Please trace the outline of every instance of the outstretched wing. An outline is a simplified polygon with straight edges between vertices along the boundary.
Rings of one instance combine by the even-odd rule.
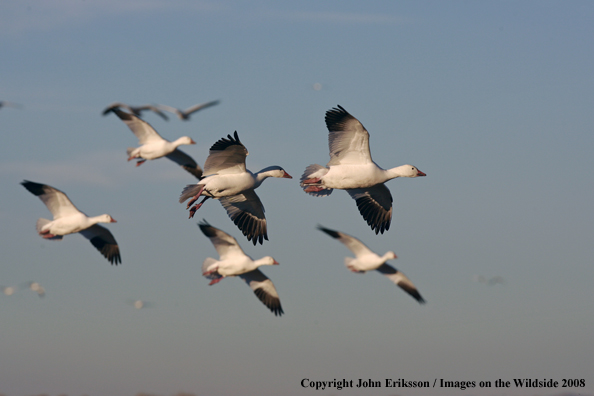
[[[341,164],[362,164],[372,162],[369,145],[369,134],[362,124],[342,107],[338,104],[338,108],[334,108],[326,112],[325,119],[326,125],[329,131],[329,140],[330,160],[327,166]]]
[[[219,104],[221,102],[218,100],[214,100],[216,101],[212,101],[200,104],[195,105],[183,111],[186,115],[187,116],[193,113],[206,108]]]
[[[238,137],[237,131],[235,131],[234,136],[228,135],[227,138],[223,138],[213,144],[210,149],[209,154],[204,167],[204,175],[218,174],[241,173],[246,171],[245,161],[248,154],[248,152],[244,145],[241,143]]]
[[[401,272],[389,265],[385,263],[378,267],[377,271],[388,277],[393,282],[401,288],[410,295],[421,304],[425,304],[425,301],[420,294],[417,289],[408,277]]]
[[[248,190],[240,194],[220,198],[221,203],[227,212],[228,215],[247,238],[252,241],[255,246],[258,241],[261,245],[264,239],[268,240],[267,233],[266,221],[264,213],[264,208],[259,198],[253,190]]]
[[[382,183],[369,188],[353,189],[346,190],[355,201],[360,212],[364,219],[376,234],[381,233],[389,229],[392,215],[392,197],[388,188]]]
[[[112,265],[121,263],[121,258],[118,244],[109,230],[97,224],[79,232],[93,244],[93,245]]]
[[[271,280],[267,277],[258,269],[239,275],[239,277],[247,283],[261,302],[265,305],[277,316],[281,316],[284,312],[281,305],[278,293]]]
[[[223,231],[210,225],[206,220],[202,220],[198,225],[204,235],[208,237],[220,256],[221,261],[230,257],[239,256],[245,256],[245,254],[237,242],[235,238]]]
[[[140,144],[144,144],[154,142],[162,141],[164,140],[149,123],[132,114],[128,113],[122,111],[115,107],[112,111],[125,123],[138,139]]]
[[[30,192],[36,196],[38,196],[50,211],[55,219],[80,213],[80,212],[69,199],[66,194],[59,190],[50,186],[25,180],[21,184]]]
[[[361,256],[369,254],[373,255],[374,253],[364,244],[359,240],[347,234],[329,229],[322,226],[318,225],[318,229],[324,232],[334,238],[339,240],[342,243],[357,256]]]
[[[193,159],[193,158],[186,154],[182,151],[176,148],[172,153],[166,155],[167,158],[173,161],[200,180],[202,176],[203,172],[201,167]]]

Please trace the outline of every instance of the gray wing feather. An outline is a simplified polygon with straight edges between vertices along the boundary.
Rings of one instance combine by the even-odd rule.
[[[410,295],[421,304],[425,304],[425,301],[420,294],[417,289],[407,276],[401,272],[389,265],[384,263],[376,270],[390,279],[397,285]]]
[[[261,302],[265,305],[277,316],[281,316],[284,312],[281,305],[278,293],[271,280],[263,274],[260,270],[257,269],[240,275],[238,276],[247,283]]]
[[[119,247],[115,239],[109,230],[99,225],[94,225],[84,230],[80,231],[81,234],[90,241],[101,254],[108,259],[112,265],[118,265],[121,261]]]
[[[203,174],[202,169],[196,162],[194,159],[179,149],[175,149],[172,153],[166,155],[167,158],[173,161],[179,165],[188,172],[190,173],[200,180]]]

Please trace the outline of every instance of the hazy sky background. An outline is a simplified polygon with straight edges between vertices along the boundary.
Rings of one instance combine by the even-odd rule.
[[[0,3],[0,99],[23,104],[23,109],[0,108],[0,226],[2,230],[0,285],[9,287],[36,280],[47,290],[44,300],[28,289],[0,298],[0,392],[9,396],[50,395],[130,396],[142,391],[165,396],[184,391],[201,395],[361,395],[361,389],[317,391],[300,387],[301,380],[374,379],[489,381],[523,378],[585,379],[585,389],[374,389],[365,395],[523,395],[594,394],[594,288],[594,176],[594,4],[590,2],[512,1],[489,2],[393,1],[89,1],[16,1]],[[115,115],[101,116],[102,109],[116,100],[134,105],[160,103],[182,108],[219,98],[222,103],[194,115],[188,122],[147,113],[144,118],[168,140],[188,135],[199,143],[181,148],[203,165],[211,144],[236,130],[249,151],[247,166],[253,171],[280,164],[294,179],[268,179],[257,191],[266,209],[270,241],[255,247],[243,237],[217,201],[208,201],[191,221],[177,200],[183,187],[196,180],[167,159],[150,161],[138,168],[126,161],[126,148],[137,144],[136,138]],[[339,103],[368,128],[373,159],[384,168],[413,163],[428,177],[388,181],[395,202],[391,230],[377,237],[365,223],[347,192],[337,190],[327,198],[311,198],[297,183],[307,164],[326,164],[329,158],[324,113]],[[79,209],[90,215],[109,213],[119,222],[108,225],[121,247],[122,266],[111,266],[81,235],[70,235],[60,242],[42,240],[35,232],[36,218],[52,216],[40,201],[18,184],[24,179],[48,184],[65,191]],[[276,318],[240,279],[229,278],[212,287],[201,275],[201,263],[217,253],[195,224],[203,218],[237,238],[247,254],[257,258],[271,254],[281,265],[262,269],[275,283],[286,315]],[[315,229],[317,223],[356,236],[380,254],[393,249],[400,257],[391,263],[411,278],[427,302],[423,307],[378,273],[352,274],[342,261],[350,253],[343,245]],[[491,286],[475,281],[475,275],[504,277],[506,283]],[[153,305],[138,311],[130,303],[139,298]]]

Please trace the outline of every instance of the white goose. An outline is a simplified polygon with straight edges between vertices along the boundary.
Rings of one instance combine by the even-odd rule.
[[[168,120],[168,118],[157,106],[151,105],[131,106],[127,104],[119,102],[114,102],[107,107],[102,113],[104,116],[111,112],[115,109],[120,109],[122,108],[127,110],[134,115],[141,118],[141,112],[147,110],[152,111],[162,117],[163,119]]]
[[[147,160],[154,160],[162,157],[166,157],[179,165],[200,180],[202,174],[202,169],[190,156],[178,149],[178,146],[183,145],[197,144],[189,137],[185,136],[171,142],[161,137],[151,125],[145,121],[132,114],[124,112],[115,107],[112,111],[125,123],[138,139],[141,146],[127,149],[128,157],[128,161],[136,158],[140,158],[136,165],[139,166]]]
[[[38,219],[36,227],[38,232],[44,239],[57,240],[61,240],[64,235],[78,232],[90,241],[111,263],[116,265],[121,262],[119,247],[113,236],[109,230],[96,223],[114,223],[117,221],[107,214],[93,217],[88,217],[77,209],[65,194],[61,191],[50,186],[25,180],[21,184],[30,192],[41,199],[53,215],[54,221],[42,218]]]
[[[377,234],[389,229],[392,215],[392,197],[389,190],[384,184],[388,180],[399,177],[410,177],[427,176],[413,165],[405,165],[385,170],[381,168],[372,160],[369,145],[369,133],[360,122],[339,105],[338,108],[334,108],[326,112],[325,120],[329,133],[330,160],[326,167],[316,164],[309,165],[301,178],[301,186],[306,193],[315,196],[327,196],[335,189],[344,189],[354,199],[361,214],[371,228]]]
[[[280,301],[279,296],[271,280],[262,273],[258,268],[263,265],[276,265],[280,264],[274,258],[267,256],[257,260],[253,260],[248,256],[244,252],[233,237],[219,229],[213,227],[204,220],[198,224],[201,230],[210,240],[220,256],[219,260],[208,257],[203,263],[202,268],[203,276],[211,280],[210,285],[216,284],[224,278],[230,276],[238,276],[246,282],[254,292],[254,294],[276,315],[280,316],[284,313]]]
[[[350,250],[355,254],[356,258],[346,257],[345,264],[352,272],[359,273],[364,273],[367,271],[376,270],[387,277],[393,282],[418,301],[419,303],[424,304],[424,300],[412,282],[401,272],[386,263],[387,260],[398,258],[394,252],[389,251],[382,256],[377,255],[359,240],[347,234],[318,226],[318,229],[322,231],[341,242]]]
[[[183,190],[179,200],[180,204],[191,197],[186,209],[190,208],[189,218],[193,217],[195,213],[208,198],[218,199],[226,210],[229,216],[248,239],[253,241],[254,246],[258,241],[261,245],[264,239],[268,240],[266,222],[263,205],[254,190],[268,177],[285,178],[292,178],[284,169],[278,166],[271,166],[263,169],[255,174],[246,169],[245,161],[248,151],[238,138],[237,130],[233,136],[228,135],[228,139],[222,138],[212,146],[204,166],[204,177],[196,184],[187,185]],[[201,195],[205,197],[201,202],[191,207]]]
[[[189,120],[191,114],[200,110],[219,104],[220,100],[211,101],[206,103],[200,104],[195,105],[184,110],[181,110],[170,106],[164,105],[159,105],[158,107],[166,111],[172,112],[177,115],[180,119],[185,121]]]

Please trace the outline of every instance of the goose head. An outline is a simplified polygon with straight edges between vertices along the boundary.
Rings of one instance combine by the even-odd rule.
[[[287,178],[291,179],[292,178],[282,167],[278,166],[270,166],[268,167],[263,169],[258,172],[258,174],[263,176],[266,177]]]
[[[185,136],[181,137],[174,142],[177,145],[175,146],[184,145],[189,145],[196,144],[196,142],[188,136]]]
[[[279,264],[275,259],[270,256],[266,256],[256,261],[258,265],[258,266],[265,265],[279,265]]]
[[[107,214],[102,214],[104,215],[97,216],[97,218],[98,222],[105,223],[116,223],[117,221]]]
[[[426,176],[426,174],[415,167],[416,166],[405,164],[394,169],[397,170],[397,171],[400,177],[408,177],[413,178],[421,176]]]

